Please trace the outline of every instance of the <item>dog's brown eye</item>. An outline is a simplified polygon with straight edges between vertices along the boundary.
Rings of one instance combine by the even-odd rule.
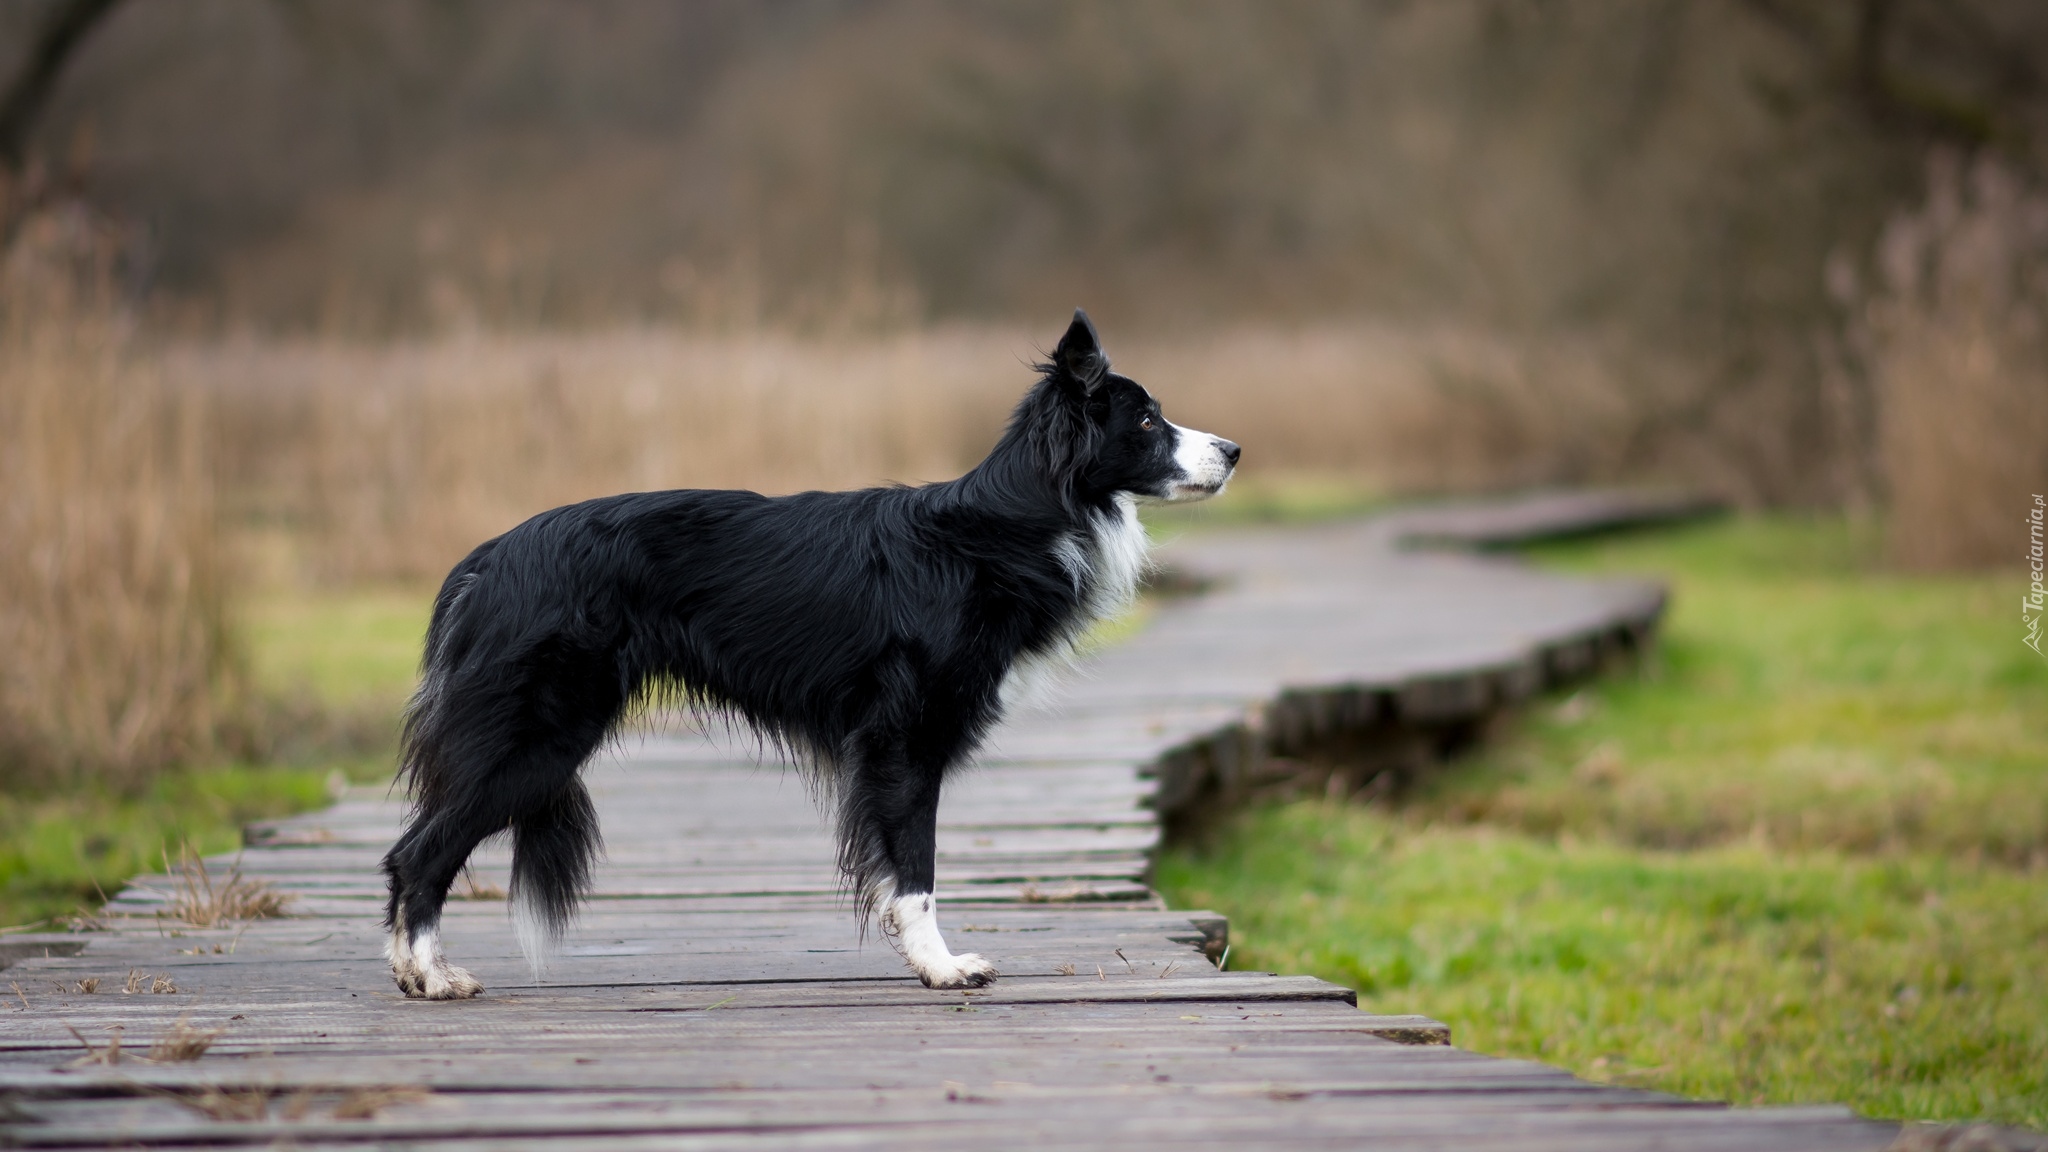
[[[1141,417],[1140,424],[1141,430],[1148,431],[1154,430],[1156,426],[1154,419],[1149,415]]]

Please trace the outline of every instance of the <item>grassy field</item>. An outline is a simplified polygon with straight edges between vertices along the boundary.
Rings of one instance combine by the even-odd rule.
[[[245,613],[251,670],[260,688],[275,695],[308,696],[336,709],[375,709],[394,715],[413,686],[434,591],[431,587],[399,587],[316,594],[277,592],[252,600]]]
[[[1214,907],[1233,916],[1233,967],[1313,972],[1355,987],[1373,1010],[1429,1013],[1451,1024],[1459,1043],[1484,1052],[1540,1058],[1597,1078],[1744,1103],[1841,1101],[1875,1116],[1998,1121],[2048,1127],[2048,1003],[2037,983],[2048,966],[2048,666],[2018,643],[2012,577],[1907,578],[1882,572],[1874,530],[1837,521],[1749,520],[1537,550],[1537,562],[1570,570],[1661,573],[1676,592],[1660,654],[1643,669],[1538,705],[1500,738],[1388,809],[1303,802],[1248,812],[1204,844],[1166,853],[1157,878],[1175,905]]]
[[[1539,552],[1542,561],[1575,570],[1659,571],[1674,580],[1678,593],[1660,661],[1642,679],[1611,681],[1530,719],[1520,738],[1458,767],[1415,803],[1420,814],[1555,835],[1597,836],[1648,847],[1684,848],[1744,838],[1780,848],[1872,853],[1924,852],[2048,868],[2048,664],[2017,641],[2018,578],[1903,578],[1876,570],[1876,532],[1843,524],[1765,520]]]
[[[188,846],[205,853],[233,851],[245,822],[319,806],[345,782],[382,779],[392,770],[386,744],[411,683],[431,598],[430,590],[372,590],[345,593],[269,595],[245,604],[242,623],[256,689],[284,713],[280,723],[325,731],[351,727],[346,740],[287,741],[279,762],[260,765],[220,763],[165,774],[139,795],[97,790],[51,795],[0,793],[0,927],[43,925],[97,904],[100,897]]]
[[[202,853],[232,852],[240,845],[240,827],[250,820],[298,811],[324,803],[334,782],[327,768],[224,764],[166,773],[139,795],[93,790],[57,795],[0,794],[0,923],[9,928],[44,928],[72,914],[91,909],[137,873],[158,868],[188,845]]]

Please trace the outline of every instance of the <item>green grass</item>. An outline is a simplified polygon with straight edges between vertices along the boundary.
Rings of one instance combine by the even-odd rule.
[[[1213,907],[1232,916],[1231,968],[1313,973],[1359,989],[1362,1009],[1431,1015],[1450,1024],[1457,1044],[1479,1051],[1544,1060],[1595,1078],[1746,1104],[1837,1101],[1876,1116],[2048,1125],[2048,1003],[2038,981],[2048,966],[2048,877],[1927,856],[1876,861],[1820,852],[1791,856],[1746,846],[1668,853],[1586,842],[1562,843],[1484,828],[1418,827],[1367,809],[1306,802],[1247,813],[1203,853],[1166,853],[1156,879],[1177,906]]]
[[[1654,572],[1671,581],[1676,592],[1658,657],[1640,677],[1605,680],[1560,707],[1537,710],[1519,735],[1447,773],[1413,803],[1419,813],[1556,835],[1567,832],[1656,847],[1685,847],[1746,837],[1781,847],[1982,856],[2017,865],[2048,866],[2048,664],[2017,641],[2018,576],[1904,577],[1875,570],[1875,531],[1842,523],[1733,521],[1674,533],[1543,549],[1540,560],[1569,570]]]
[[[187,845],[202,853],[231,852],[240,846],[240,829],[247,821],[301,811],[328,801],[331,770],[314,767],[223,765],[164,773],[139,796],[91,790],[62,795],[23,796],[0,793],[0,925],[12,927],[44,924],[97,905],[102,893],[110,895],[136,874],[157,869]]]
[[[92,789],[59,794],[0,794],[0,926],[20,926],[57,919],[97,904],[99,898],[188,845],[204,853],[233,851],[244,823],[320,806],[342,782],[387,779],[392,759],[375,735],[366,741],[360,731],[388,734],[411,684],[431,600],[431,592],[371,590],[356,592],[267,596],[244,605],[241,623],[257,691],[271,700],[285,702],[272,722],[308,730],[281,734],[290,762],[278,764],[209,764],[163,774],[139,795]]]
[[[1157,880],[1177,906],[1210,906],[1233,916],[1233,967],[1312,972],[1359,988],[1366,1007],[1438,1016],[1468,1048],[1545,1060],[1597,1078],[1745,1103],[1842,1102],[1879,1117],[1992,1120],[2048,1127],[2048,1001],[2037,985],[2048,964],[2048,665],[2019,644],[2012,576],[1900,577],[1877,569],[1875,530],[1854,523],[1751,519],[1538,549],[1537,562],[1579,572],[1657,572],[1676,590],[1661,652],[1640,675],[1617,675],[1534,709],[1501,738],[1385,811],[1304,802],[1246,813],[1205,844],[1164,853]]]
[[[433,589],[386,589],[329,593],[279,592],[252,599],[243,609],[243,626],[249,649],[252,673],[261,689],[274,695],[305,694],[335,707],[370,706],[396,707],[412,689],[433,599]]]

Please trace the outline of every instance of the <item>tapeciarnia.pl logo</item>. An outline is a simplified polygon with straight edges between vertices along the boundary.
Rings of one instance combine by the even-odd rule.
[[[2023,625],[2026,631],[2022,642],[2041,655],[2044,603],[2048,603],[2048,589],[2044,589],[2044,571],[2048,571],[2048,561],[2044,561],[2044,515],[2048,515],[2048,501],[2042,494],[2035,494],[2028,518],[2030,545],[2028,556],[2031,578],[2030,587],[2023,599]]]

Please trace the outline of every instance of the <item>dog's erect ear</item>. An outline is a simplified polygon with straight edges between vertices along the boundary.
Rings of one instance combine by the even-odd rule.
[[[1070,325],[1054,351],[1051,366],[1057,375],[1078,386],[1083,393],[1093,391],[1107,374],[1109,365],[1106,356],[1102,353],[1096,331],[1084,311],[1077,309]]]

